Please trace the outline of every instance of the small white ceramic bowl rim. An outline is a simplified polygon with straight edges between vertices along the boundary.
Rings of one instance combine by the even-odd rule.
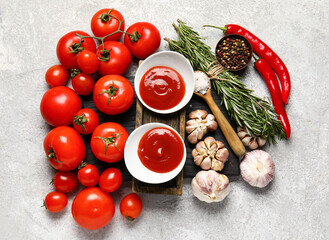
[[[150,110],[157,113],[164,114],[168,114],[176,112],[186,106],[191,99],[193,95],[195,84],[194,71],[189,61],[181,54],[176,52],[170,51],[163,51],[152,54],[144,60],[138,68],[135,75],[134,82],[134,87],[138,98],[143,105]],[[143,101],[140,95],[139,88],[140,83],[141,79],[146,72],[151,68],[156,66],[164,66],[172,68],[176,70],[182,77],[184,81],[185,85],[185,93],[183,98],[180,103],[173,107],[169,109],[163,110],[156,109],[149,106]],[[154,60],[158,58],[162,58],[163,56],[167,56],[163,59],[171,59],[169,62],[169,60],[158,63],[158,64],[154,63]]]
[[[175,129],[170,126],[166,124],[154,122],[155,123],[148,123],[141,126],[135,129],[129,136],[126,142],[124,150],[124,160],[127,168],[131,175],[135,178],[143,182],[153,184],[158,184],[170,181],[172,179],[178,175],[183,168],[185,164],[186,160],[186,148],[183,140],[179,133]],[[165,173],[160,173],[154,172],[145,167],[140,160],[138,154],[138,147],[141,137],[148,131],[158,127],[162,127],[167,128],[172,130],[179,136],[182,143],[184,147],[184,152],[183,157],[179,165],[173,170],[169,172]]]

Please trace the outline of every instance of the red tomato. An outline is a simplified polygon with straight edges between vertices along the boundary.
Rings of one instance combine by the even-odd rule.
[[[134,100],[134,90],[132,84],[125,78],[121,76],[117,75],[108,75],[99,79],[95,85],[93,93],[93,97],[96,107],[101,111],[107,114],[112,115],[120,114],[128,110],[132,104]]]
[[[81,136],[77,131],[72,128],[66,126],[63,126],[52,129],[47,135],[44,140],[44,149],[46,154],[48,158],[49,163],[56,169],[60,171],[69,171],[74,169],[78,167],[84,159],[86,154],[86,149],[85,144]]]
[[[87,187],[91,187],[95,186],[98,182],[99,178],[99,172],[96,166],[95,166],[91,164],[88,164],[82,168],[78,171],[78,178],[81,184]]]
[[[110,195],[103,192],[97,187],[92,187],[90,188],[86,188],[79,192],[73,201],[72,206],[72,215],[77,224],[84,228],[91,230],[95,230],[103,227],[107,225],[112,219],[114,215],[115,211],[114,201]]]
[[[100,60],[101,60],[98,72],[101,75],[108,75],[113,74],[124,75],[128,69],[131,63],[132,58],[131,54],[127,47],[123,44],[119,42],[115,41],[108,41],[104,43],[104,49],[102,44],[97,49],[97,55]]]
[[[75,190],[78,186],[78,180],[76,174],[72,172],[64,172],[60,171],[56,173],[53,179],[53,184],[57,191],[65,193],[71,192]]]
[[[76,113],[73,120],[73,125],[76,130],[80,133],[86,135],[90,135],[99,124],[99,118],[97,114],[94,110],[87,108],[83,108]]]
[[[95,36],[99,37],[103,37],[112,33],[119,29],[120,21],[122,22],[122,23],[119,30],[124,31],[125,26],[124,19],[121,13],[118,11],[114,9],[103,9],[96,12],[91,21],[91,29]],[[118,41],[121,37],[123,33],[119,32],[118,32],[104,39],[104,41],[115,40],[113,41]]]
[[[76,35],[77,33],[83,36],[89,36],[88,34],[82,31],[73,31],[64,35],[59,41],[57,45],[57,56],[61,64],[65,67],[69,69],[74,69],[78,68],[77,61],[77,57],[79,52],[83,50],[88,50],[94,52],[96,52],[96,46],[95,41],[91,38],[87,38],[83,39],[84,42],[79,46],[80,41],[80,37]]]
[[[71,124],[73,117],[77,111],[81,109],[82,103],[80,97],[71,89],[67,87],[63,86],[58,86],[48,90],[43,96],[42,101],[41,99],[40,109],[42,116],[47,123],[53,126],[63,126]]]
[[[50,87],[61,86],[67,85],[66,84],[67,82],[69,77],[67,69],[64,66],[60,65],[54,65],[48,69],[45,75],[46,82],[47,82]]]
[[[102,173],[99,179],[99,185],[102,191],[107,193],[116,191],[121,185],[122,183],[122,175],[120,171],[116,168],[108,168]]]
[[[44,201],[44,205],[48,211],[49,210],[51,212],[56,213],[61,211],[66,207],[68,200],[67,196],[64,193],[55,191],[53,192],[48,193]]]
[[[89,75],[84,73],[79,73],[79,74],[75,76],[72,80],[72,86],[75,91],[79,94],[83,96],[86,96],[92,93],[94,88],[95,82],[92,76]]]
[[[161,41],[160,31],[152,24],[147,22],[137,22],[129,27],[126,32],[130,34],[125,34],[124,39],[124,43],[130,51],[134,56],[140,59],[145,59],[156,51],[160,45]]]
[[[129,220],[133,220],[139,216],[141,212],[143,207],[142,202],[139,196],[135,193],[130,193],[123,198],[120,203],[120,211],[122,215],[123,216]]]
[[[117,123],[112,122],[108,122],[100,125],[95,129],[92,135],[90,143],[93,154],[100,160],[111,163],[119,161],[123,158],[124,154],[124,149],[126,141],[128,137],[128,134],[124,127]]]
[[[77,61],[78,68],[84,73],[88,74],[92,74],[96,72],[98,69],[100,62],[95,53],[87,50],[84,50],[78,54]]]

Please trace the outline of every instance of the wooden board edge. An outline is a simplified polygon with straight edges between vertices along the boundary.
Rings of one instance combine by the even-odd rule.
[[[181,171],[177,177],[177,187],[173,188],[166,188],[160,189],[162,188],[157,187],[157,185],[152,186],[152,184],[148,185],[150,186],[144,187],[138,186],[138,180],[133,178],[132,185],[132,192],[137,193],[157,194],[176,195],[182,195],[183,181],[183,171]]]

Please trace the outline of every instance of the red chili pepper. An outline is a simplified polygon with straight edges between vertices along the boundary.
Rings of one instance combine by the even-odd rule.
[[[255,63],[255,67],[265,81],[268,88],[269,89],[272,100],[273,105],[277,114],[278,114],[278,118],[281,122],[284,130],[288,139],[290,137],[291,131],[290,124],[282,100],[280,89],[280,87],[275,73],[271,67],[268,62],[263,59],[258,59]]]
[[[259,56],[267,61],[279,77],[281,85],[282,91],[282,99],[285,104],[288,104],[288,100],[290,92],[291,87],[290,76],[287,68],[283,62],[280,58],[272,49],[256,36],[244,28],[238,25],[233,24],[229,24],[224,27],[219,27],[208,25],[204,25],[204,27],[212,27],[217,28],[223,30],[224,33],[229,34],[238,34],[243,36],[248,39],[255,53]]]

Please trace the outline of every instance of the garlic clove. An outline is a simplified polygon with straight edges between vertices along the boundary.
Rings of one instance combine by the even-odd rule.
[[[207,148],[204,142],[205,141],[201,141],[197,143],[195,148],[196,148],[198,152],[206,150]]]
[[[268,185],[269,181],[270,183],[274,177],[275,169],[275,165],[270,156],[267,152],[260,150],[255,150],[246,154],[244,160],[241,162],[240,167],[242,178],[252,186],[262,188]]]
[[[199,130],[198,128],[197,135],[197,139],[200,140],[201,140],[204,135],[204,131],[200,128]]]
[[[239,133],[238,131],[238,135],[240,139],[241,139],[245,138],[248,134],[248,133],[244,131],[240,131]]]
[[[220,161],[214,159],[212,162],[212,164],[211,169],[215,171],[221,171],[224,167],[224,163]]]
[[[227,160],[229,155],[229,153],[228,149],[224,148],[219,150],[218,150],[215,156],[216,159],[223,162],[224,164]]]
[[[192,152],[192,156],[194,157],[198,155],[199,155],[197,149],[193,149]]]
[[[207,116],[207,112],[204,110],[196,110],[194,111],[189,114],[189,118],[192,119],[203,119]]]
[[[218,149],[224,148],[224,143],[220,141],[216,141]]]
[[[207,158],[204,158],[200,165],[200,166],[203,170],[207,170],[211,168],[212,161],[210,157],[205,157]]]
[[[209,131],[213,131],[217,130],[218,126],[218,125],[216,121],[213,121],[209,122],[205,125],[207,125]]]
[[[199,166],[200,166],[201,163],[202,165],[204,157],[199,155],[197,156],[195,156],[194,159],[194,163]]]
[[[195,129],[196,131],[197,126],[191,125],[190,126],[186,126],[186,128],[185,128],[187,133],[189,134],[193,132]]]
[[[203,141],[205,145],[207,148],[207,149],[211,149],[211,147],[215,142],[216,144],[216,141],[213,137],[209,136],[207,137],[203,140]]]
[[[265,145],[266,141],[267,140],[261,137],[258,137],[257,140],[257,142],[260,147]]]
[[[208,121],[215,121],[215,116],[212,114],[208,114],[206,118]]]
[[[248,136],[246,136],[246,137],[242,139],[242,141],[245,146],[249,146],[252,139],[252,137]]]
[[[196,142],[198,141],[197,136],[198,132],[197,131],[193,131],[188,137],[188,141],[192,144],[198,143]]]
[[[252,138],[249,143],[248,147],[253,150],[258,148],[258,144],[256,139],[255,141],[255,138]]]

